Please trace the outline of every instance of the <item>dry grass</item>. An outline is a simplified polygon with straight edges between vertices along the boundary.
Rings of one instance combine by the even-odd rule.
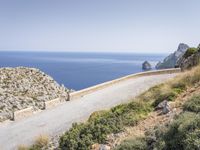
[[[18,150],[29,150],[27,149],[29,148],[24,145],[19,145],[18,148]]]
[[[138,98],[140,101],[151,102],[154,107],[158,105],[158,103],[164,100],[172,101],[176,99],[179,94],[183,92],[187,89],[191,87],[200,82],[200,65],[198,66],[193,68],[193,69],[183,72],[176,77],[170,80],[169,81],[151,88],[146,92],[139,96]]]
[[[37,137],[35,144],[38,145],[39,145],[43,146],[48,144],[49,142],[49,137],[46,135],[39,135],[41,136]]]
[[[35,144],[32,146],[42,148],[47,146],[49,142],[49,137],[45,135],[40,135],[40,136],[36,138]]]
[[[191,86],[196,83],[200,81],[200,65],[199,65],[195,67],[190,70],[183,72],[185,73],[180,74],[180,76],[176,78],[177,82],[175,83],[180,83],[184,84],[188,86]]]
[[[35,142],[32,146],[28,147],[24,145],[20,145],[18,146],[18,150],[40,150],[47,149],[47,147],[49,143],[49,137],[46,135],[42,135],[38,136],[35,140]]]

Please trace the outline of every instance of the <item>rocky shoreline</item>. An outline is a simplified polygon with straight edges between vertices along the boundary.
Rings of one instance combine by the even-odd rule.
[[[61,86],[48,75],[38,69],[34,68],[21,67],[18,67],[14,68],[0,68],[0,122],[12,118],[13,111],[15,111],[23,109],[28,107],[33,106],[34,110],[44,109],[44,102],[47,101],[60,97],[68,101],[68,97],[70,90],[64,87],[63,85]]]

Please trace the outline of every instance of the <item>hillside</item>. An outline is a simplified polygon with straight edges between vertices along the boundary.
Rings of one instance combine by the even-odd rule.
[[[124,133],[126,137],[120,136],[115,139],[115,145],[111,146],[116,150],[152,150],[156,149],[163,150],[167,149],[174,150],[194,150],[199,149],[199,140],[198,135],[199,135],[198,131],[200,128],[199,122],[200,120],[200,115],[198,114],[200,105],[199,104],[200,100],[200,96],[199,94],[200,90],[200,86],[198,81],[194,86],[189,87],[183,92],[178,95],[173,101],[169,102],[170,112],[166,114],[162,114],[161,110],[156,110],[149,114],[147,118],[136,125],[137,126],[127,128]],[[194,129],[190,129],[191,126]]]
[[[29,107],[29,106],[33,106],[35,110],[39,109],[43,109],[44,105],[44,101],[46,101],[54,99],[60,97],[62,97],[67,100],[68,98],[68,89],[67,89],[63,86],[61,86],[51,78],[51,77],[37,69],[33,68],[19,67],[15,68],[0,68],[0,122],[4,120],[9,119],[12,117],[12,112],[14,111],[23,109]]]
[[[175,87],[182,88],[177,96],[167,97],[163,97],[163,100],[170,100],[169,104],[170,110],[168,114],[163,114],[162,111],[156,109],[144,120],[140,122],[136,126],[132,127],[126,127],[126,130],[122,133],[126,136],[119,136],[113,140],[115,142],[111,142],[111,146],[116,150],[169,150],[196,150],[200,149],[200,140],[199,136],[200,124],[200,93],[200,65],[191,70],[184,73],[176,79],[171,81],[171,83],[175,83]],[[188,49],[182,59],[182,64],[183,70],[190,69],[199,63],[199,46],[194,52],[190,53],[191,49]]]
[[[119,105],[108,110],[104,110],[92,113],[87,122],[81,123],[74,123],[71,128],[62,135],[59,140],[57,138],[52,141],[48,144],[47,138],[37,140],[35,144],[26,149],[51,149],[56,147],[60,149],[79,150],[86,149],[98,150],[102,149],[107,150],[113,149],[122,150],[143,150],[155,148],[151,146],[158,142],[161,140],[154,141],[157,137],[153,136],[149,137],[150,136],[149,132],[155,135],[154,128],[158,125],[162,125],[165,130],[165,125],[170,123],[174,118],[174,117],[178,115],[183,111],[182,107],[187,100],[195,93],[198,93],[200,90],[200,66],[199,66],[190,71],[181,74],[175,78],[171,80],[156,86],[150,89],[139,96],[132,100],[128,103]],[[169,108],[169,112],[162,109],[156,110],[157,106],[165,100],[168,101]],[[154,143],[148,143],[153,140]],[[23,146],[22,148],[27,148]],[[148,134],[149,136],[145,136]]]

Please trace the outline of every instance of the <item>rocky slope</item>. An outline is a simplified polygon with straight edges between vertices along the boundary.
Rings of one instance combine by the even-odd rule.
[[[200,43],[199,45],[194,53],[189,56],[188,57],[184,56],[180,59],[179,60],[177,64],[182,70],[186,70],[191,68],[191,67],[195,66],[200,63]]]
[[[14,111],[23,109],[32,106],[37,110],[38,109],[43,109],[44,105],[44,101],[46,101],[61,97],[66,100],[68,99],[68,89],[67,89],[63,86],[61,86],[56,82],[49,76],[39,70],[34,68],[18,67],[16,68],[0,68],[0,121],[7,120],[5,119],[10,119],[12,116],[12,112]]]
[[[177,65],[177,63],[179,60],[184,54],[189,47],[189,46],[183,43],[181,43],[180,45],[179,43],[178,49],[173,53],[166,57],[163,61],[164,62],[160,62],[156,65],[156,69],[160,69],[173,68]]]

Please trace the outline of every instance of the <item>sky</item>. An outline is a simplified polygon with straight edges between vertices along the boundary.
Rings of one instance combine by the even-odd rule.
[[[87,51],[98,52],[124,52],[147,53],[167,53],[175,51],[180,43],[182,42],[195,47],[200,43],[200,13],[199,8],[200,4],[200,0],[0,0],[0,50],[5,51],[9,50],[32,51],[79,51],[83,52]]]

